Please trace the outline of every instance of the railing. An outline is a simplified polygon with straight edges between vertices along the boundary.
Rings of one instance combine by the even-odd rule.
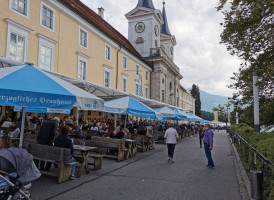
[[[164,50],[160,47],[156,48],[151,48],[150,51],[150,57],[161,57],[165,59],[169,64],[170,67],[171,65],[172,70],[173,70],[177,73],[179,73],[179,67],[173,63],[169,57]]]
[[[250,170],[258,170],[262,172],[263,176],[263,199],[268,200],[271,192],[271,183],[274,179],[274,163],[268,159],[260,152],[255,148],[252,146],[243,138],[238,134],[234,132],[230,132],[230,136],[240,156],[241,160],[242,161],[247,172],[250,172]]]

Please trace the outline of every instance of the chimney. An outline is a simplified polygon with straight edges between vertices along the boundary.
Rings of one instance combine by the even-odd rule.
[[[104,18],[104,8],[102,7],[100,8],[98,8],[98,14],[103,20]]]

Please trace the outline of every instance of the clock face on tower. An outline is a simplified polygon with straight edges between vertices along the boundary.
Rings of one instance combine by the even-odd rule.
[[[155,34],[157,37],[159,34],[159,28],[156,24],[154,28]]]
[[[145,29],[145,24],[142,22],[138,22],[135,26],[135,31],[138,33],[140,33],[144,31]]]

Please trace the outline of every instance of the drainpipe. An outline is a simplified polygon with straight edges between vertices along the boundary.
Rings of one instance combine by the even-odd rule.
[[[119,45],[119,49],[117,53],[117,60],[116,73],[116,89],[118,89],[118,76],[119,62],[119,52],[121,51],[122,47],[123,46]]]

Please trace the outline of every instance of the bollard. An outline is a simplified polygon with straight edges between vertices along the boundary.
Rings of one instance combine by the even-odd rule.
[[[254,170],[250,170],[250,177],[251,193],[251,198],[258,200],[262,200],[263,198],[263,193],[262,195],[263,190],[262,185],[263,187],[263,175],[261,171]]]

